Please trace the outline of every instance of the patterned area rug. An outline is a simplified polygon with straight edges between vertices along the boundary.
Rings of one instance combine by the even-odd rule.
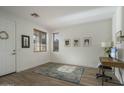
[[[48,63],[48,64],[43,66],[36,70],[34,72],[47,76],[52,77],[63,80],[78,84],[80,83],[80,80],[82,75],[84,71],[84,68],[81,66],[75,66],[67,65],[56,63]]]

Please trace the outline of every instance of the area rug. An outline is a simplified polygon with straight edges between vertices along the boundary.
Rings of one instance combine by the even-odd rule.
[[[52,77],[63,80],[68,81],[70,82],[79,84],[80,82],[81,77],[84,71],[84,67],[80,66],[75,66],[62,64],[56,63],[48,63],[48,64],[41,67],[34,71],[34,72],[47,76]]]

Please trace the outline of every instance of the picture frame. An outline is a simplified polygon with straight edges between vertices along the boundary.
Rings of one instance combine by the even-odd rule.
[[[92,37],[84,37],[83,40],[83,46],[86,47],[90,47],[92,44]]]
[[[76,47],[80,47],[80,39],[74,39],[73,42],[73,46]]]
[[[22,35],[21,37],[22,41],[22,48],[30,48],[30,37],[26,35]]]
[[[71,40],[69,39],[65,39],[64,42],[64,46],[66,47],[70,47],[71,45]]]

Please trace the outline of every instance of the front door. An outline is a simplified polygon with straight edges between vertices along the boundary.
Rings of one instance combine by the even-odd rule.
[[[11,21],[1,18],[0,19],[0,76],[5,75],[10,73],[15,72],[15,23]]]

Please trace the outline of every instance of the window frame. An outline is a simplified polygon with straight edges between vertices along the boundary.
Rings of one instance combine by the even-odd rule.
[[[34,37],[33,39],[34,48],[33,49],[34,52],[47,52],[47,32],[42,31],[34,28],[33,31],[33,37],[34,35],[34,33],[37,32],[39,33],[39,51],[36,51],[35,48]],[[45,50],[42,50],[42,46],[43,48],[42,43],[42,36],[43,32],[45,34],[45,38],[46,42]]]
[[[55,52],[59,52],[59,38],[58,41],[58,50],[54,50],[54,46],[55,34],[57,34],[58,36],[59,32],[54,32],[56,33],[52,33],[53,43],[52,41],[53,46],[52,44],[53,48],[52,51]]]

